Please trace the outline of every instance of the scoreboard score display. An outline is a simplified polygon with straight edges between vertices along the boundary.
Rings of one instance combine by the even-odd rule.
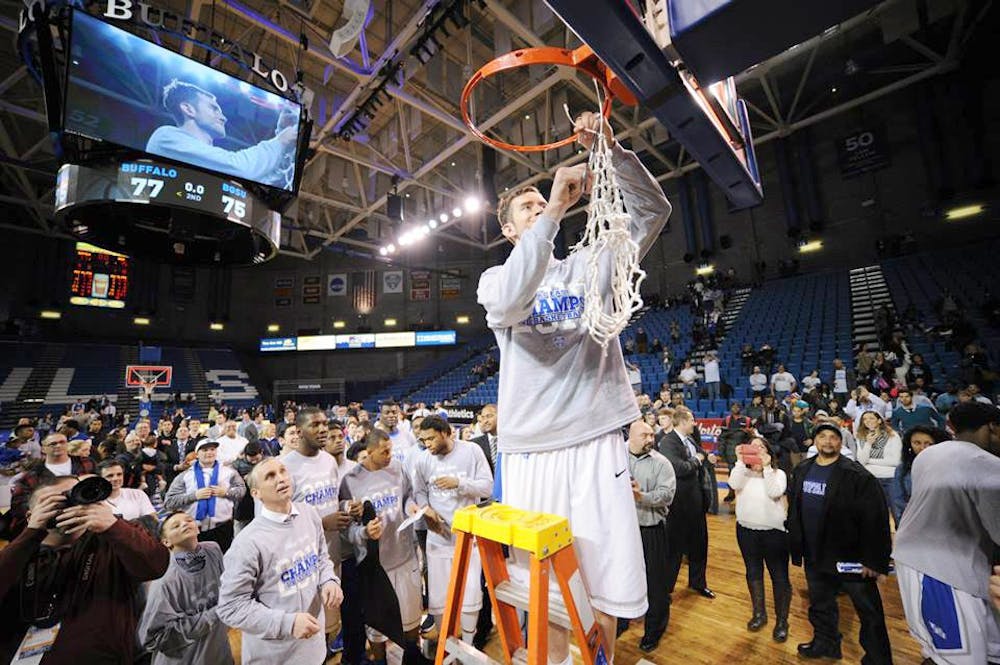
[[[104,307],[116,309],[124,308],[128,289],[129,258],[122,254],[103,249],[84,242],[77,242],[76,247],[76,256],[72,278],[70,303],[76,305]]]

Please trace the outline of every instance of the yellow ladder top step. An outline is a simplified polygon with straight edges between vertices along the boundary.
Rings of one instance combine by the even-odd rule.
[[[497,502],[486,506],[468,506],[455,512],[451,529],[465,532],[480,538],[497,542],[519,549],[527,551],[540,559],[546,558],[572,544],[572,536],[567,518],[550,514],[521,510]]]

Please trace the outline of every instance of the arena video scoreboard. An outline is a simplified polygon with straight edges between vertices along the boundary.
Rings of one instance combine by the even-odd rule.
[[[72,277],[70,303],[74,305],[105,307],[115,309],[124,308],[128,290],[129,274],[129,259],[126,255],[100,248],[84,242],[77,242],[76,247],[76,255]]]
[[[262,207],[246,189],[231,181],[194,169],[142,160],[124,162],[118,165],[113,176],[108,169],[84,167],[67,164],[61,168],[57,177],[56,210],[62,209],[74,198],[70,192],[76,192],[75,200],[99,199],[125,203],[157,204],[190,209],[224,218],[231,222],[246,224],[254,217],[256,207]]]

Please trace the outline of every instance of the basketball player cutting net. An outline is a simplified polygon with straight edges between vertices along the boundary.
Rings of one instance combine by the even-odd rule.
[[[589,181],[586,164],[557,169],[548,202],[534,186],[515,189],[498,202],[498,219],[503,235],[515,246],[505,262],[482,273],[477,296],[500,347],[498,423],[503,502],[514,507],[568,517],[580,566],[610,659],[614,658],[615,617],[634,618],[644,615],[647,605],[643,555],[621,428],[641,417],[626,371],[620,344],[616,337],[605,350],[592,338],[582,320],[589,250],[577,251],[561,262],[553,258],[553,242],[565,213],[585,194]],[[617,145],[610,127],[598,114],[585,113],[574,123],[581,145],[590,150],[598,131],[604,132],[631,221],[631,235],[644,257],[666,223],[672,209],[660,186],[634,153]],[[549,663],[570,665],[567,631],[550,625]],[[610,277],[613,257],[601,262],[602,308],[610,308],[613,289]],[[514,565],[510,573],[521,584],[527,581],[526,565]]]

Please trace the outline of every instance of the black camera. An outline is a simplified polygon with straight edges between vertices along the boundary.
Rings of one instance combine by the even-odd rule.
[[[107,499],[112,494],[112,486],[110,482],[102,477],[92,476],[82,480],[64,493],[66,497],[65,507],[98,503]]]
[[[82,480],[64,493],[65,499],[64,508],[75,506],[94,504],[105,500],[112,494],[112,485],[108,480],[95,476],[91,476]],[[55,528],[57,519],[53,518],[47,523],[48,528]]]

